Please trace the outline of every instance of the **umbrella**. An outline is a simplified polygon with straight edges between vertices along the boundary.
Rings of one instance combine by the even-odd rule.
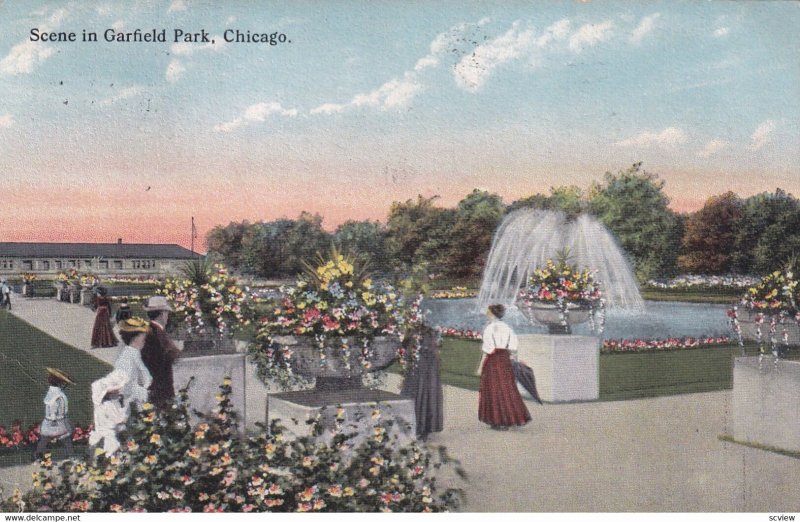
[[[517,381],[524,389],[528,391],[534,400],[540,404],[543,404],[536,387],[534,374],[532,368],[523,362],[512,360],[512,366],[515,377]]]

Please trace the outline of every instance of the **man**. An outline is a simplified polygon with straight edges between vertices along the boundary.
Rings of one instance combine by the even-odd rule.
[[[149,400],[159,408],[163,408],[174,398],[175,394],[173,379],[173,364],[182,351],[169,337],[165,330],[172,309],[164,296],[157,295],[149,298],[144,308],[150,321],[150,331],[147,335],[142,353],[142,359],[153,377],[153,381],[150,387]]]
[[[151,374],[148,369],[143,363],[141,353],[144,346],[146,337],[150,329],[148,322],[138,317],[133,318],[122,321],[118,324],[121,339],[125,345],[120,352],[114,364],[114,369],[122,372],[128,379],[122,390],[122,394],[126,413],[131,403],[136,403],[137,407],[141,408],[142,404],[148,401],[148,389],[153,381]]]
[[[11,308],[11,302],[10,298],[11,292],[11,288],[4,277],[0,283],[0,305],[5,306],[10,312]]]

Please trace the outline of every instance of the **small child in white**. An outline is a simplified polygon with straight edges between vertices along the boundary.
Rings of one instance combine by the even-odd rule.
[[[108,455],[115,453],[121,446],[116,436],[126,424],[130,412],[123,402],[122,391],[128,381],[128,377],[123,371],[115,370],[108,375],[92,383],[92,399],[94,407],[94,428],[89,437],[90,449],[96,447],[102,439],[104,452]]]
[[[73,453],[72,440],[72,425],[67,417],[68,411],[68,400],[62,389],[68,384],[74,384],[73,380],[63,371],[53,368],[47,368],[49,389],[44,399],[45,409],[45,417],[40,426],[40,437],[34,455],[35,460],[41,456],[49,442],[55,439],[63,440],[68,457]]]

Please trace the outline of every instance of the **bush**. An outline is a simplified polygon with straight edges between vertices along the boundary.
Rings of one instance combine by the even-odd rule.
[[[365,441],[353,449],[351,442],[355,434],[338,430],[327,443],[312,437],[290,438],[274,423],[270,430],[249,438],[239,438],[230,401],[230,381],[226,378],[217,397],[218,406],[213,414],[194,426],[190,424],[186,389],[181,391],[179,400],[168,410],[157,411],[147,404],[130,426],[120,452],[108,458],[99,450],[94,463],[67,460],[55,467],[48,455],[41,463],[43,470],[34,473],[34,489],[25,495],[16,494],[0,503],[0,507],[16,511],[22,503],[29,510],[69,512],[78,511],[108,512],[239,512],[262,511],[289,512],[320,511],[441,511],[457,507],[458,491],[449,489],[438,496],[432,471],[451,461],[443,450],[437,458],[414,443],[399,448],[387,439],[389,424],[376,426]]]

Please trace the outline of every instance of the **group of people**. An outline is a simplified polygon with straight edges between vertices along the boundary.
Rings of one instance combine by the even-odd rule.
[[[107,288],[100,286],[96,288],[92,306],[96,311],[94,324],[92,329],[91,342],[91,347],[96,348],[115,347],[119,343],[114,333],[111,321],[111,301],[107,294]],[[117,311],[114,315],[115,323],[118,324],[123,321],[132,317],[132,315],[127,298],[123,297]]]
[[[124,345],[115,361],[113,371],[92,383],[91,392],[94,411],[94,429],[89,435],[90,452],[102,442],[104,451],[109,455],[117,451],[120,445],[118,435],[126,426],[132,410],[141,410],[144,403],[152,403],[156,409],[166,408],[175,395],[173,377],[173,364],[182,351],[170,338],[165,329],[172,309],[164,296],[152,296],[143,307],[147,314],[147,319],[129,316],[118,321],[119,335]],[[34,456],[41,455],[46,445],[53,439],[63,439],[68,454],[72,452],[71,438],[72,428],[67,417],[68,402],[63,390],[64,386],[75,383],[61,370],[48,368],[48,380],[50,387],[44,401],[46,414],[40,430],[41,436]],[[100,308],[108,305],[98,304],[98,316]]]
[[[5,308],[11,311],[11,295],[12,291],[11,287],[5,278],[0,279],[0,308]]]

